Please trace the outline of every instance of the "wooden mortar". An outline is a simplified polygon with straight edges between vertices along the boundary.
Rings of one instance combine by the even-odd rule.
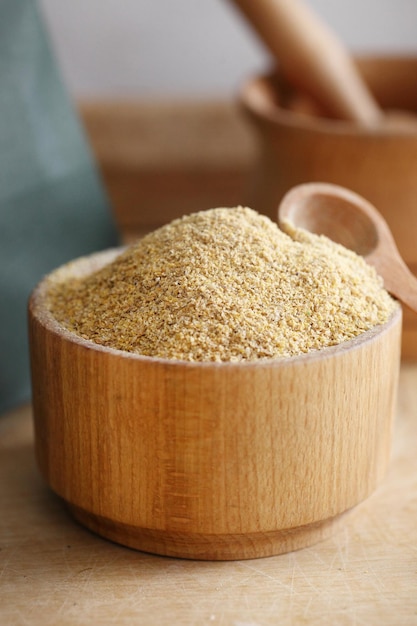
[[[388,223],[403,258],[413,273],[417,275],[417,121],[408,118],[402,126],[400,116],[374,127],[324,117],[315,104],[292,90],[280,74],[276,73],[250,79],[241,89],[240,100],[256,130],[259,140],[259,154],[246,200],[248,205],[276,220],[277,207],[286,191],[299,184],[309,182],[322,182],[338,184],[358,193],[375,205]],[[370,89],[383,109],[417,112],[417,57],[365,57],[357,59],[358,66]],[[417,358],[417,317],[405,308],[403,329],[402,354],[404,358]]]
[[[383,477],[388,464],[399,367],[401,324],[401,307],[388,322],[348,342],[298,357],[242,363],[192,363],[145,357],[102,347],[73,335],[57,323],[46,307],[49,280],[74,275],[85,275],[111,261],[118,251],[108,251],[71,262],[42,281],[32,294],[29,306],[29,322],[36,452],[39,468],[50,487],[65,500],[74,517],[97,534],[133,548],[163,555],[212,560],[253,558],[274,555],[306,546],[329,536],[345,513],[372,493]]]

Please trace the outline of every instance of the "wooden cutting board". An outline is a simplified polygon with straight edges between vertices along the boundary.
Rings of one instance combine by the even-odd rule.
[[[92,534],[71,520],[61,501],[45,487],[35,466],[30,407],[25,407],[0,419],[0,623],[6,625],[57,626],[98,624],[162,626],[167,625],[261,626],[311,624],[353,625],[372,624],[385,626],[417,624],[417,457],[415,453],[417,440],[417,365],[402,365],[399,396],[392,460],[389,472],[378,491],[355,510],[334,537],[310,548],[276,557],[238,562],[198,562],[159,557],[134,551],[111,543]]]

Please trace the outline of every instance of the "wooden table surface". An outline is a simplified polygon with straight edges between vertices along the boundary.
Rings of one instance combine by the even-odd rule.
[[[196,562],[155,556],[138,552],[113,544],[90,533],[70,519],[62,502],[44,485],[35,465],[30,407],[24,407],[0,419],[0,623],[5,626],[14,625],[54,626],[99,624],[160,626],[171,625],[255,626],[312,624],[353,625],[417,625],[417,364],[402,365],[392,460],[389,472],[378,491],[354,511],[331,539],[301,551],[264,559],[230,562]]]

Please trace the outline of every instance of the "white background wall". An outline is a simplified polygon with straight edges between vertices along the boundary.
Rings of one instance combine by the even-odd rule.
[[[76,97],[136,96],[141,97],[183,97],[230,96],[247,75],[267,66],[268,57],[249,28],[228,0],[40,0],[67,86]],[[326,21],[353,51],[395,51],[417,53],[417,0],[306,0],[319,16]]]

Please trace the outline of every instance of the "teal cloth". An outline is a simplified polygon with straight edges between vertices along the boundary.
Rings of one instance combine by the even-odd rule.
[[[27,335],[27,300],[32,289],[45,274],[72,258],[117,244],[117,236],[108,201],[99,177],[82,128],[61,79],[38,6],[34,0],[0,0],[0,413],[30,399],[30,380]]]

